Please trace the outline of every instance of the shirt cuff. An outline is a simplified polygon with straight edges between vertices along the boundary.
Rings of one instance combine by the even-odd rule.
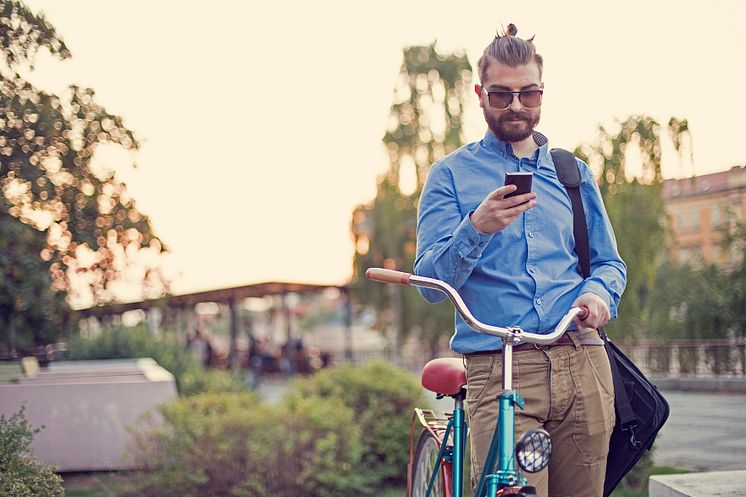
[[[460,248],[464,248],[467,252],[471,252],[476,247],[480,253],[493,237],[495,233],[481,233],[475,228],[470,218],[474,211],[470,211],[465,217],[456,229],[454,233],[454,238],[457,244]]]
[[[581,288],[578,295],[582,295],[584,293],[591,293],[601,298],[606,304],[610,312],[612,312],[612,301],[610,293],[605,289],[602,285],[595,281],[586,280],[586,281]]]

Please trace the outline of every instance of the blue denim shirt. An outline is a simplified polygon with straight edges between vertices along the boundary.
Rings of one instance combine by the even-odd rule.
[[[590,292],[600,297],[608,304],[612,317],[616,317],[618,304],[626,282],[626,266],[619,256],[614,235],[592,172],[586,164],[578,160],[582,178],[581,193],[588,226],[591,257],[591,276],[585,279],[581,276],[574,247],[572,207],[568,193],[557,177],[545,136],[535,132],[535,138],[540,146],[530,158],[516,158],[510,144],[499,141],[490,130],[483,139],[465,146],[436,162],[430,170],[418,205],[417,252],[414,268],[416,274],[441,279],[459,291],[475,317],[485,323],[500,326],[519,326],[528,331],[544,333],[552,331],[580,294]],[[493,234],[478,233],[468,217],[489,193],[504,184],[505,172],[533,172],[532,191],[537,194],[537,204],[500,232]],[[451,340],[452,350],[461,353],[500,349],[500,339],[476,333],[457,315],[455,333]],[[420,289],[422,295],[433,304],[443,299],[445,294],[432,290]]]

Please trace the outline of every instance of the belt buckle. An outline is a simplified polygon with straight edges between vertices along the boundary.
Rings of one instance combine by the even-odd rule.
[[[536,350],[548,351],[551,347],[551,345],[542,345],[535,343],[531,344],[534,346]]]

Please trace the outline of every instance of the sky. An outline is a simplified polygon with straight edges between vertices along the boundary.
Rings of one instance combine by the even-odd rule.
[[[101,159],[114,168],[171,252],[164,266],[176,294],[270,281],[342,284],[351,278],[353,249],[349,226],[353,208],[374,198],[377,177],[389,168],[382,141],[405,46],[433,43],[442,51],[464,50],[473,66],[498,29],[515,22],[520,37],[532,37],[544,59],[545,94],[539,130],[549,137],[551,146],[569,148],[594,139],[599,123],[613,128],[615,120],[646,113],[664,124],[671,117],[688,118],[693,138],[694,162],[680,162],[669,146],[663,146],[663,176],[678,177],[715,172],[746,164],[742,119],[746,112],[746,29],[746,2],[719,0],[696,2],[633,0],[622,2],[580,1],[485,2],[405,1],[350,2],[329,0],[270,2],[213,0],[209,2],[130,0],[126,2],[28,0],[31,10],[43,12],[72,52],[73,58],[62,62],[41,53],[29,78],[44,90],[60,92],[71,83],[95,89],[98,103],[121,117],[142,143],[137,154],[107,152]],[[466,141],[480,140],[485,129],[475,96],[467,110]]]

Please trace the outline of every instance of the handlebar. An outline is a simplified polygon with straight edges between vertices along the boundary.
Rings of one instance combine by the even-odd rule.
[[[485,324],[474,317],[457,291],[448,284],[440,280],[382,268],[369,268],[365,274],[368,279],[375,281],[427,288],[442,292],[450,299],[457,311],[468,325],[475,331],[489,335],[507,339],[514,344],[527,343],[532,343],[540,345],[549,345],[555,342],[566,330],[575,317],[585,313],[585,310],[579,307],[573,307],[564,316],[553,332],[546,334],[540,334],[526,331],[519,327],[501,327]]]

